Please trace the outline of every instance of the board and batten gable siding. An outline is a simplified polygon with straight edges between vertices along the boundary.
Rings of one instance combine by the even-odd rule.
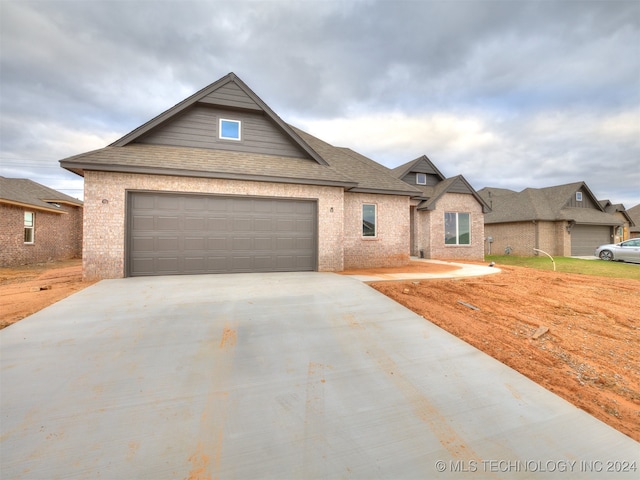
[[[400,179],[411,186],[417,186],[418,188],[426,186],[434,186],[438,184],[441,180],[437,175],[429,174],[426,175],[426,185],[421,184],[417,184],[417,180],[416,173],[425,173],[423,172],[410,172]]]
[[[565,207],[574,208],[582,208],[595,209],[599,211],[601,210],[598,205],[597,207],[592,200],[590,195],[586,191],[582,190],[577,191],[582,193],[582,201],[577,201],[574,193],[569,200],[565,205]]]
[[[307,158],[308,154],[304,152],[267,117],[262,112],[234,111],[211,106],[195,105],[178,117],[148,133],[135,142],[148,144],[225,150],[290,157]],[[232,120],[237,120],[241,122],[241,140],[220,140],[218,134],[220,118]]]
[[[262,111],[262,108],[241,89],[238,85],[230,82],[207,95],[198,101],[206,103],[234,108]]]
[[[317,186],[174,176],[166,175],[147,175],[111,172],[85,171],[84,224],[85,233],[83,248],[83,275],[86,280],[125,277],[127,192],[149,192],[188,193],[305,199],[317,201],[318,233],[318,248],[317,271],[343,271],[343,218],[344,192],[342,187]]]

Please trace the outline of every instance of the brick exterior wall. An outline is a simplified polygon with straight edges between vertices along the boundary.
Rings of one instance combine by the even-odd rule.
[[[533,248],[541,249],[553,256],[571,256],[571,238],[566,229],[567,222],[562,221],[556,222],[544,221],[513,222],[498,224],[485,224],[485,237],[491,236],[494,240],[491,247],[491,253],[495,255],[504,255],[507,247],[510,247],[512,255],[525,256],[534,256],[539,254]],[[488,242],[485,247],[488,255]]]
[[[387,195],[346,192],[344,196],[344,269],[396,266],[404,265],[409,262],[410,227],[409,218],[409,197]],[[373,204],[377,205],[376,237],[362,237],[362,204]]]
[[[340,271],[344,269],[343,244],[344,193],[342,187],[328,187],[200,178],[85,171],[84,221],[83,270],[85,279],[120,278],[125,276],[126,206],[126,191],[162,191],[170,193],[193,193],[243,195],[272,197],[318,199],[318,271]]]
[[[0,204],[0,267],[7,267],[80,257],[82,252],[82,223],[83,211],[82,207],[62,204],[60,210],[68,213],[64,214],[52,213],[40,210],[5,204]],[[35,221],[34,244],[24,244],[24,211],[35,212]]]
[[[453,193],[447,193],[438,200],[435,209],[430,211],[422,211],[416,210],[414,230],[414,243],[417,251],[423,250],[425,258],[436,259],[484,260],[484,240],[485,234],[484,217],[482,207],[472,195]],[[471,213],[471,245],[445,245],[445,212]]]

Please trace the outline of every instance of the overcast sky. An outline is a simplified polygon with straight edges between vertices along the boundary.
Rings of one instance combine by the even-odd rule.
[[[596,197],[631,207],[640,203],[640,4],[639,0],[451,1],[307,1],[303,0],[241,1],[82,0],[54,1],[0,0],[0,77],[1,85],[0,176],[28,178],[81,198],[83,179],[59,167],[59,159],[105,146],[205,86],[233,71],[286,121],[333,144],[351,148],[391,168],[426,154],[446,176],[461,174],[477,189],[488,186],[518,190],[585,181]]]

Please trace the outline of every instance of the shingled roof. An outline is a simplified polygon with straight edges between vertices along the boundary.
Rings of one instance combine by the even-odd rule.
[[[619,225],[623,223],[612,215],[607,213],[584,182],[576,182],[568,184],[537,189],[533,188],[528,188],[520,192],[514,192],[509,190],[489,187],[485,187],[478,192],[490,206],[492,211],[485,216],[485,224],[530,221],[571,221],[581,224],[608,225]],[[593,208],[570,207],[569,200],[580,190],[590,197]]]
[[[85,170],[200,177],[316,185],[339,186],[348,191],[403,195],[416,195],[420,191],[394,177],[389,169],[360,154],[349,149],[336,147],[284,122],[252,91],[235,74],[230,73],[144,124],[105,148],[73,156],[59,161],[62,167],[82,176]],[[168,123],[198,103],[225,107],[229,94],[235,95],[233,101],[236,106],[241,102],[243,109],[261,113],[299,149],[300,156],[281,156],[263,153],[253,153],[186,146],[157,145],[137,142],[137,140]],[[225,95],[220,94],[220,89],[225,89]]]
[[[83,202],[79,200],[28,179],[13,178],[0,177],[0,203],[15,205],[30,208],[61,214],[67,213],[55,204],[67,204],[77,206],[82,206]]]

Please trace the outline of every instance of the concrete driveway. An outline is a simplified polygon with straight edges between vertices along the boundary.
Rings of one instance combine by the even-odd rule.
[[[277,273],[136,278],[102,281],[0,332],[1,360],[1,477],[9,479],[153,479],[462,478],[539,478],[546,475],[568,478],[638,478],[640,445],[355,279],[328,273]]]

